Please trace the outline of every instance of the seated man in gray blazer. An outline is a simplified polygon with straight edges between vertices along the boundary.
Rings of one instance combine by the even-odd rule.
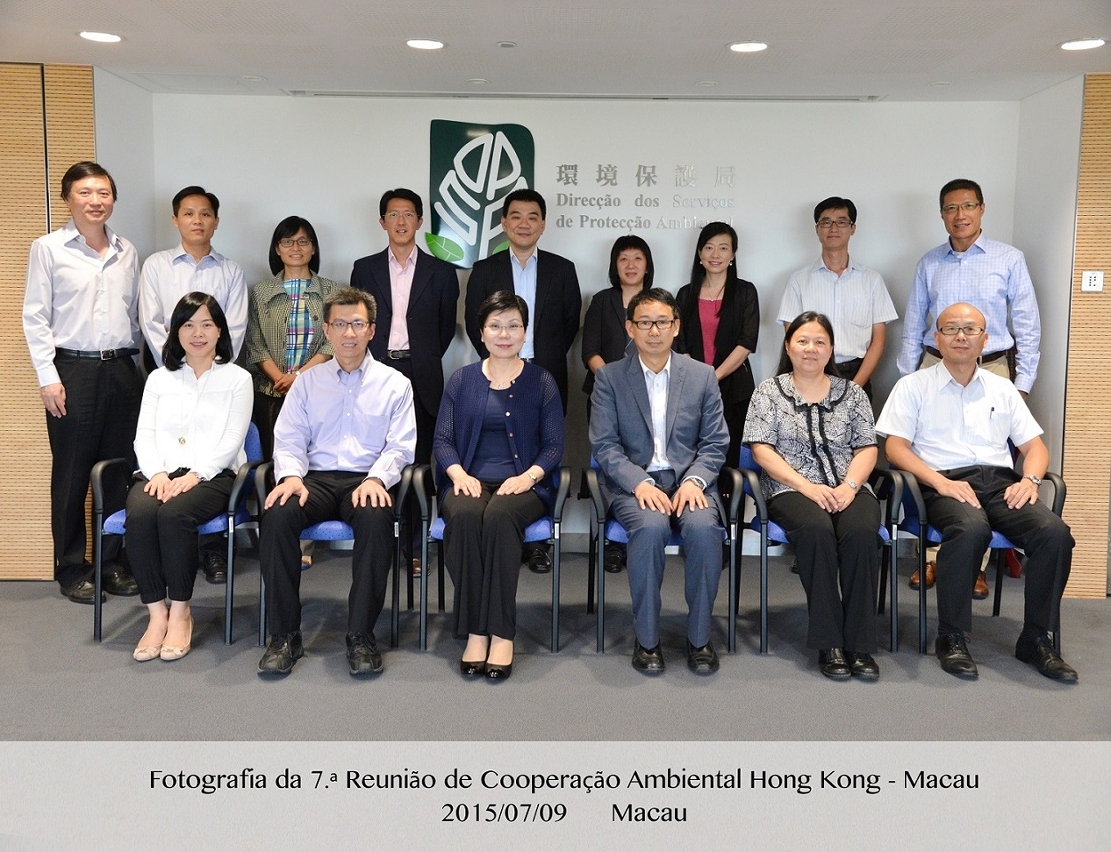
[[[626,329],[638,353],[599,368],[592,397],[590,436],[593,454],[600,469],[600,484],[608,511],[628,532],[628,566],[636,639],[632,666],[645,674],[661,674],[665,666],[659,639],[659,620],[666,545],[674,526],[681,532],[686,555],[685,589],[689,615],[687,620],[688,666],[695,673],[708,675],[718,670],[718,659],[710,640],[711,616],[721,571],[724,511],[715,490],[729,440],[720,392],[713,368],[670,350],[679,328],[678,306],[669,291],[653,288],[634,295],[627,308]]]

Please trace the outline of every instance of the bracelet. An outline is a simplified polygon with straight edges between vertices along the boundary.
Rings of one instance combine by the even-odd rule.
[[[525,475],[529,477],[534,485],[538,482],[538,477],[532,473],[531,469],[525,471]]]
[[[206,478],[196,471],[195,470],[191,470],[187,472],[191,474],[199,481],[197,482],[202,483],[206,481]]]

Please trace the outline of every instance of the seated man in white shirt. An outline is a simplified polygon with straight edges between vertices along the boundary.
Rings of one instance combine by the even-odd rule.
[[[1024,624],[1015,648],[1016,658],[1032,664],[1044,677],[1074,683],[1078,674],[1056,654],[1051,633],[1058,629],[1060,600],[1070,572],[1073,540],[1068,527],[1038,499],[1038,486],[1048,467],[1049,455],[1039,428],[1014,384],[977,366],[989,334],[983,314],[970,304],[956,302],[940,314],[934,337],[942,362],[906,376],[896,384],[876,425],[876,431],[887,436],[885,451],[891,465],[910,472],[920,481],[931,524],[941,530],[943,537],[937,560],[938,633],[935,650],[943,670],[960,677],[974,678],[979,674],[965,642],[971,627],[971,591],[994,528],[1026,552]],[[1012,469],[1008,438],[1023,456],[1023,476]]]
[[[416,440],[412,385],[402,374],[374,360],[366,348],[375,331],[376,305],[370,294],[348,287],[335,291],[324,303],[324,331],[335,352],[334,359],[306,370],[291,388],[276,423],[274,437],[274,472],[277,485],[266,497],[260,527],[260,568],[265,580],[270,642],[258,666],[261,674],[286,675],[303,653],[299,588],[301,573],[300,531],[314,524],[337,517],[353,527],[352,582],[348,606],[347,659],[352,676],[380,673],[384,668],[373,631],[383,605],[394,548],[392,489],[399,481],[403,468],[413,462]]]

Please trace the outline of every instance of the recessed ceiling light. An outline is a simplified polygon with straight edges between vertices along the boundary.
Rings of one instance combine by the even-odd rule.
[[[423,50],[437,50],[444,47],[444,43],[437,40],[429,39],[410,39],[405,43],[411,48]]]
[[[78,34],[82,38],[91,41],[105,43],[116,43],[122,40],[120,36],[114,34],[88,31],[83,31]]]
[[[488,84],[489,80],[482,78],[472,78],[468,80],[467,79],[467,83],[473,85],[483,85]]]
[[[241,79],[246,82],[262,82],[266,80],[266,78],[262,76],[254,75],[244,75]]]
[[[1073,51],[1094,49],[1105,45],[1105,40],[1101,38],[1087,38],[1066,42],[1060,45],[1061,49]]]
[[[752,42],[738,42],[729,45],[729,49],[734,52],[743,53],[750,53],[759,52],[767,49],[768,45],[762,42],[750,41]]]
[[[695,83],[695,87],[702,87],[709,88],[714,87],[717,85],[716,81],[708,80],[703,80]]]
[[[929,86],[932,87],[942,88],[951,86],[951,83],[948,81],[936,81],[930,83]]]
[[[516,42],[510,41],[497,41],[497,46],[501,48],[513,48],[517,47]]]

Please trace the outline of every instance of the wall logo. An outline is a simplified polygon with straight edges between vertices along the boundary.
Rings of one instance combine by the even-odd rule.
[[[507,248],[508,244],[499,223],[504,197],[515,189],[534,186],[535,146],[531,132],[523,126],[514,124],[485,125],[433,119],[430,128],[431,229],[426,235],[427,246],[433,255],[463,268],[469,268],[477,261]]]

